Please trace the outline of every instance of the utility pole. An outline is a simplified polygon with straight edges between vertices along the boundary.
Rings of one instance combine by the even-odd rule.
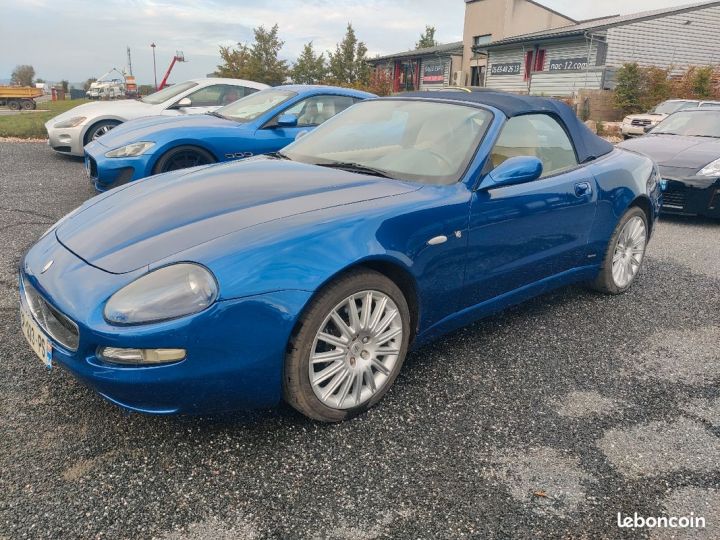
[[[129,46],[127,46],[127,60],[129,75],[132,76],[133,74],[132,70],[131,51]]]
[[[156,60],[155,51],[156,45],[154,42],[150,44],[153,52],[153,64],[154,76],[155,90],[157,90],[157,79],[156,64]]]

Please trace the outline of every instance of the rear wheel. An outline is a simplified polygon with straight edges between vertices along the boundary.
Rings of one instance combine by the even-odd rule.
[[[21,108],[24,110],[31,110],[35,109],[35,102],[32,100],[23,100],[21,104]]]
[[[121,123],[121,122],[113,120],[105,120],[97,123],[91,126],[86,133],[84,139],[84,144],[87,144],[92,141],[97,139],[105,134]]]
[[[312,302],[302,318],[299,329],[291,341],[285,364],[284,393],[286,401],[300,412],[313,419],[328,422],[338,422],[367,410],[379,401],[392,385],[400,370],[406,354],[410,335],[410,315],[407,301],[398,287],[382,274],[369,270],[359,270],[347,274],[325,287]]]
[[[648,226],[647,217],[644,211],[637,207],[631,207],[622,217],[615,229],[607,248],[600,273],[592,285],[596,290],[609,294],[621,294],[630,289],[638,274],[645,256],[648,239]]]
[[[201,148],[193,146],[180,146],[169,151],[159,159],[153,170],[154,174],[156,174],[197,166],[211,164],[217,161],[213,155]]]
[[[8,101],[7,106],[12,110],[16,110],[14,111],[20,110],[21,106],[20,101],[16,100],[12,100]]]

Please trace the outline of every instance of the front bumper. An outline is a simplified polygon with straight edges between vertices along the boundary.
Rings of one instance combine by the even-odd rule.
[[[48,121],[45,125],[48,135],[48,145],[54,150],[59,153],[78,157],[83,155],[83,134],[84,126],[79,126],[71,128],[57,128],[53,127],[52,123]]]
[[[69,350],[48,336],[53,346],[52,361],[65,367],[75,376],[110,401],[127,409],[153,414],[210,413],[275,405],[282,398],[282,375],[286,346],[298,314],[311,295],[304,291],[284,291],[221,301],[199,314],[161,323],[129,327],[110,326],[102,316],[105,303],[114,292],[142,274],[144,270],[122,275],[110,274],[87,264],[60,244],[52,233],[39,241],[23,259],[20,270],[21,287],[27,282],[51,305],[77,325],[79,336],[77,351]],[[182,348],[187,350],[186,359],[176,363],[149,367],[119,366],[104,362],[96,356],[97,348],[104,346],[131,348]],[[55,261],[45,273],[40,272],[50,259]],[[21,289],[21,303],[26,301]]]
[[[135,157],[121,158],[108,158],[104,155],[111,149],[104,146],[97,141],[92,141],[84,148],[85,169],[88,176],[93,183],[97,191],[103,192],[126,183],[152,175],[153,154],[143,154]]]
[[[631,125],[631,123],[627,123],[623,122],[621,129],[622,134],[626,136],[641,136],[645,134],[645,130],[646,126]],[[654,128],[654,125],[649,126]]]
[[[689,215],[695,215],[713,218],[720,218],[720,178],[704,177],[696,176],[693,171],[682,169],[675,169],[661,166],[660,170],[662,178],[663,192],[663,201],[661,211],[666,214]]]

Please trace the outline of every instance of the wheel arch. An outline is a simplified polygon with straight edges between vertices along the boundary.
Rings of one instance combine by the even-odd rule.
[[[351,272],[364,269],[372,270],[381,274],[394,283],[402,292],[408,304],[411,318],[411,333],[409,343],[411,344],[417,334],[420,317],[420,299],[416,279],[407,267],[400,261],[390,256],[368,258],[356,261],[331,275],[320,284],[309,298],[298,315],[294,326],[291,335],[295,335],[301,326],[305,313],[319,293],[334,281]]]
[[[652,235],[654,223],[651,202],[647,195],[640,195],[632,201],[628,207],[628,209],[635,207],[640,208],[645,214],[647,222],[648,228],[648,236]]]
[[[109,117],[97,118],[92,121],[86,125],[81,134],[81,139],[84,147],[90,141],[86,141],[86,137],[88,132],[99,123],[108,122],[116,122],[118,126],[127,120],[117,117]]]
[[[164,146],[160,151],[153,153],[153,157],[149,164],[151,174],[160,174],[155,171],[157,165],[160,160],[169,153],[183,147],[188,148],[195,148],[208,153],[215,159],[216,163],[222,162],[215,151],[201,141],[195,140],[188,141],[176,140],[171,140],[168,145]]]

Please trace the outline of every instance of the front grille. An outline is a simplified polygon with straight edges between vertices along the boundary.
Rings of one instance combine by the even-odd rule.
[[[683,187],[668,186],[667,190],[662,193],[662,206],[669,209],[682,210],[685,208],[686,202],[686,197],[685,188]]]
[[[634,120],[633,119],[631,125],[636,126],[642,126],[642,127],[650,125],[652,122],[651,120],[637,119]]]
[[[98,174],[97,167],[97,163],[95,159],[91,157],[88,157],[89,167],[89,173],[91,178],[97,178]]]
[[[65,348],[71,351],[77,351],[79,340],[79,333],[77,325],[48,302],[30,285],[23,281],[22,288],[29,308],[35,320],[42,329],[53,339]]]

